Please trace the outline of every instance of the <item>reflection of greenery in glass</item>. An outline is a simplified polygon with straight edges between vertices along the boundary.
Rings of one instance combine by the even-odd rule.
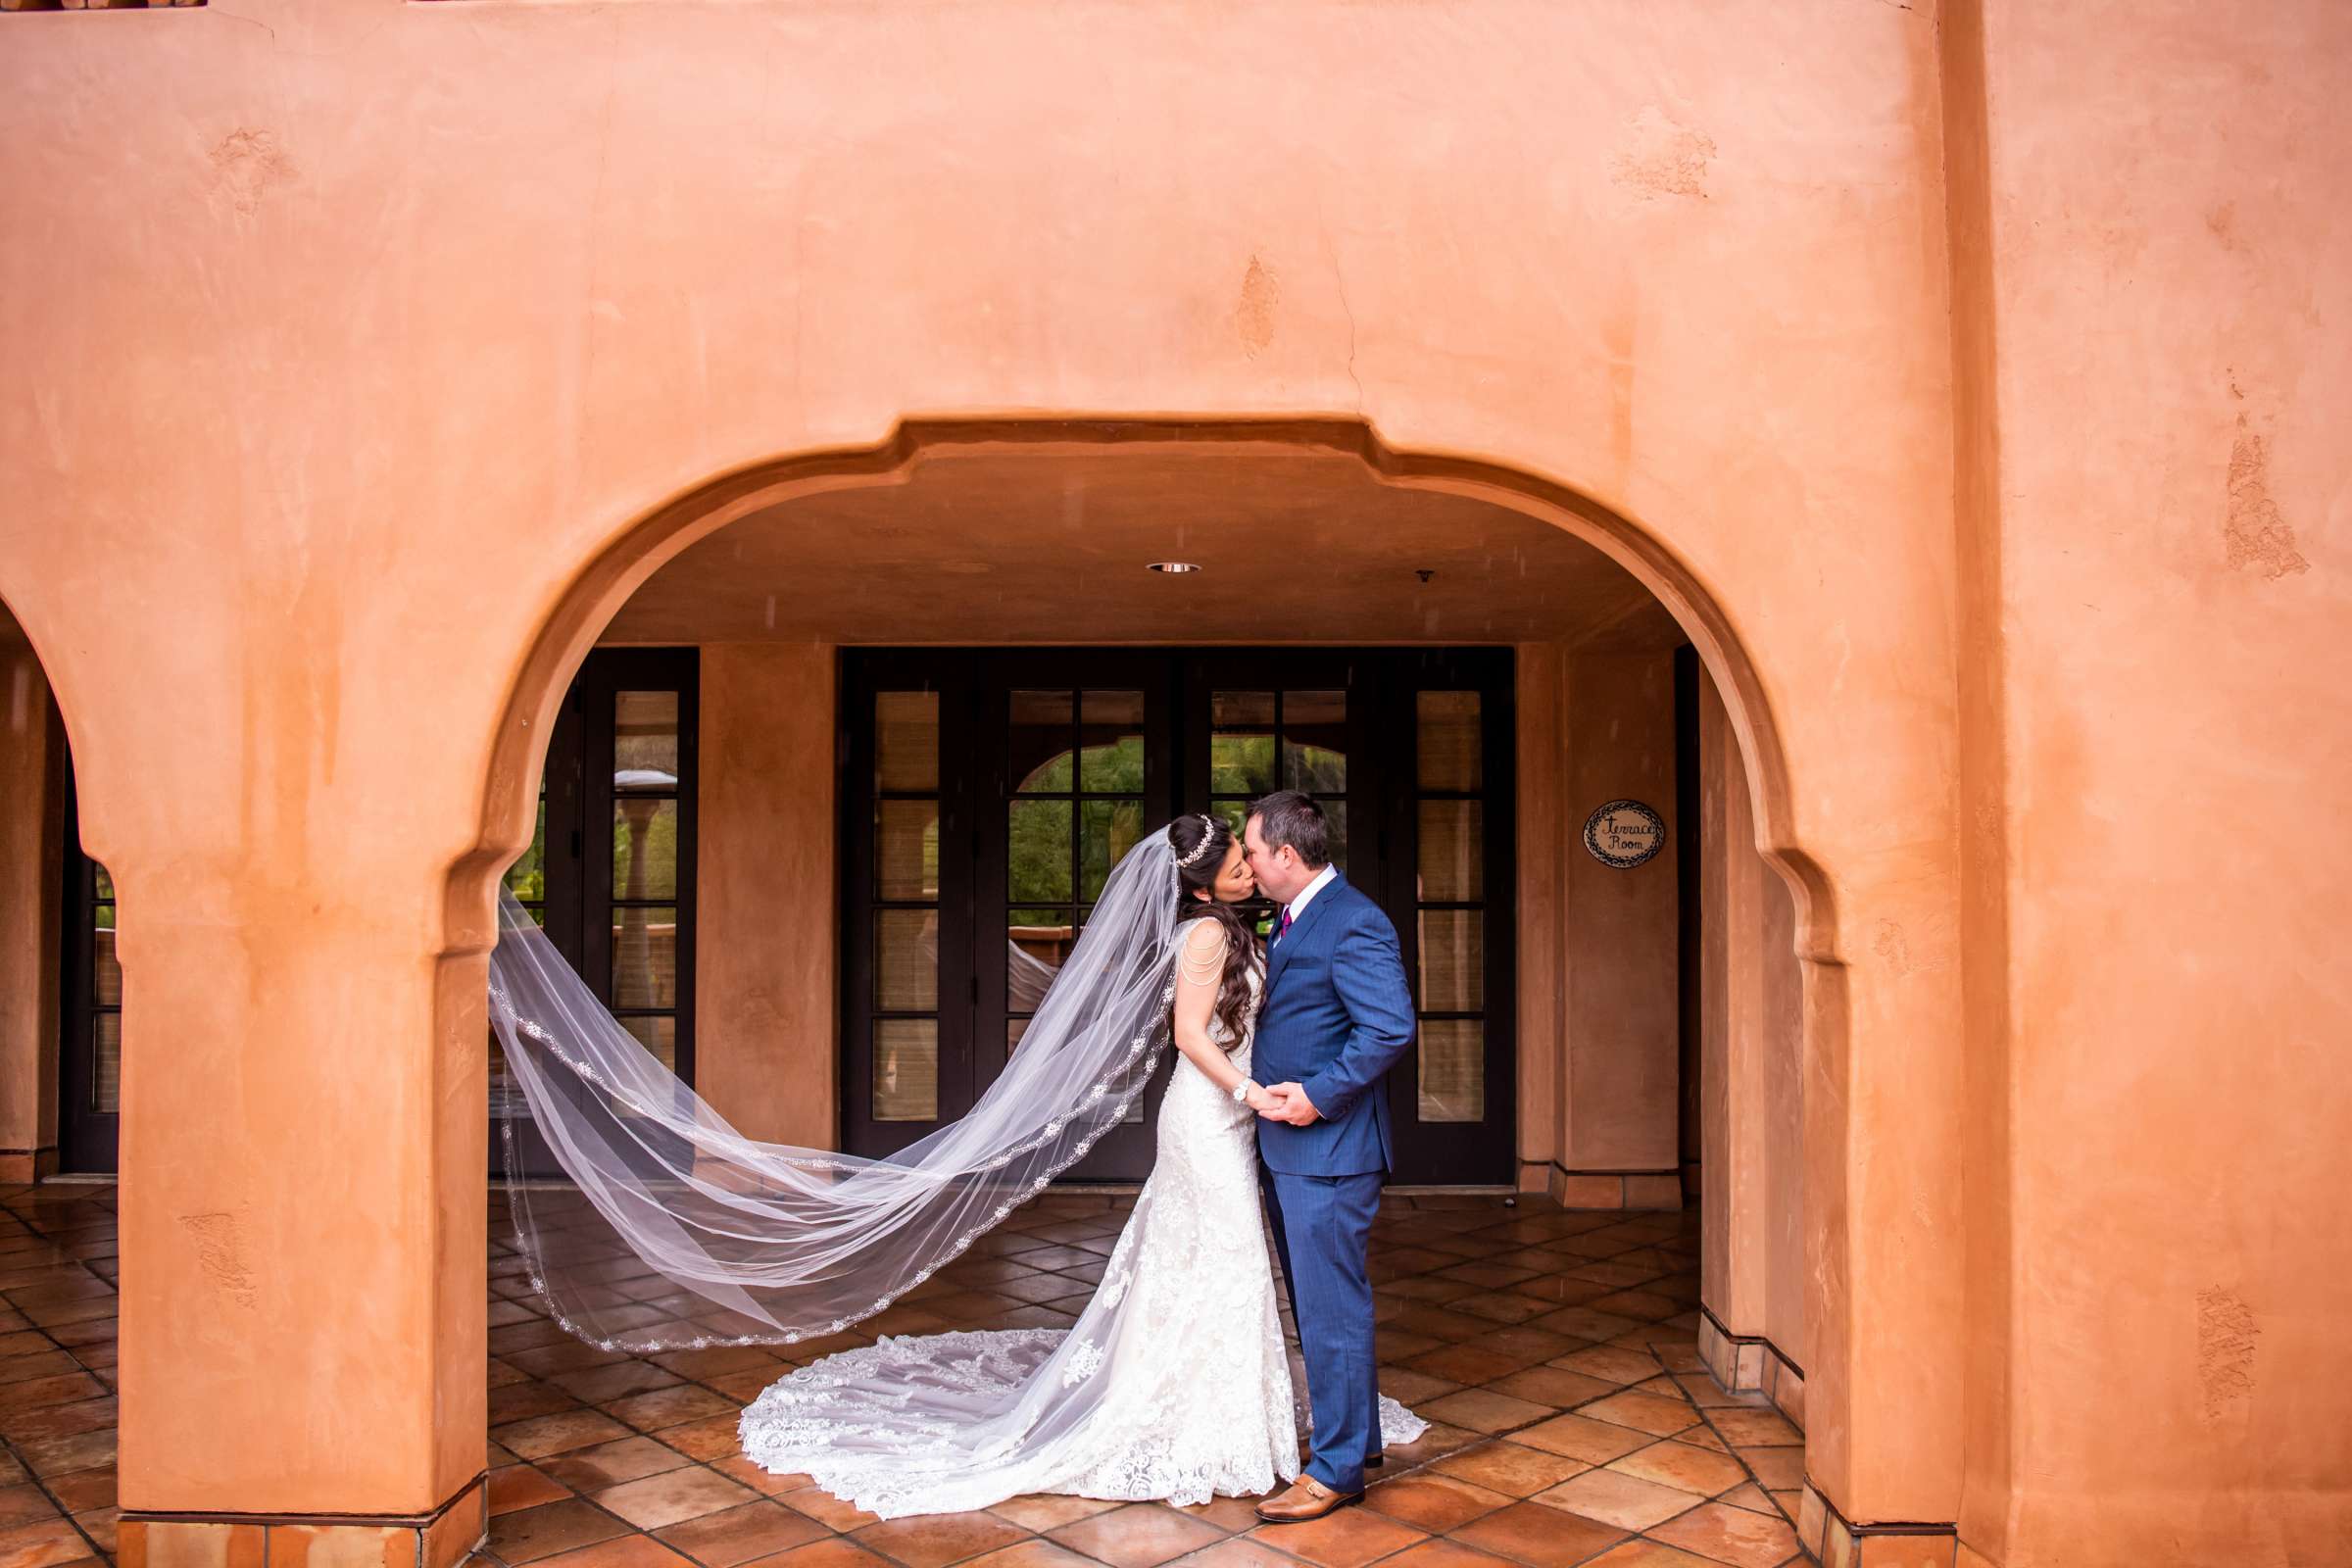
[[[98,901],[111,903],[115,901],[116,895],[111,875],[104,866],[93,863],[93,869],[95,873],[96,897]]]
[[[1018,793],[1040,793],[1066,792],[1071,788],[1072,772],[1072,756],[1065,751],[1057,754],[1042,766],[1032,771],[1018,786]]]
[[[1084,747],[1080,766],[1081,787],[1085,792],[1112,794],[1140,791],[1143,786],[1145,748],[1142,736],[1126,736],[1112,744]]]
[[[1211,694],[1210,793],[1259,795],[1273,788],[1275,761],[1272,737],[1276,699],[1271,691],[1216,691]]]
[[[1065,800],[1017,801],[1009,805],[1008,899],[1032,903],[1064,900],[1071,896],[1070,863],[1071,803]]]
[[[116,909],[112,904],[97,906],[93,911],[94,927],[99,930],[113,930],[116,926]]]
[[[1016,907],[1008,910],[1006,920],[1008,928],[1058,928],[1071,925],[1071,911],[1067,908],[1034,907]]]
[[[623,803],[615,806],[613,827],[613,892],[615,897],[669,897],[675,895],[677,866],[677,804],[673,801],[662,801],[658,806],[644,837],[645,861],[643,885],[632,893],[629,884],[632,835],[625,819]],[[628,803],[642,812],[647,802]]]
[[[506,885],[516,899],[527,904],[543,901],[545,897],[545,859],[546,814],[545,793],[543,787],[538,808],[534,835],[531,845],[507,872]]]
[[[1285,746],[1285,787],[1303,790],[1311,794],[1344,793],[1347,787],[1347,758],[1345,753],[1318,746],[1292,743]]]
[[[1210,785],[1212,793],[1259,795],[1270,791],[1273,775],[1273,738],[1269,735],[1229,734],[1211,737]]]
[[[1111,868],[1138,842],[1143,831],[1141,801],[1087,801],[1081,806],[1081,898],[1091,901],[1100,896]]]

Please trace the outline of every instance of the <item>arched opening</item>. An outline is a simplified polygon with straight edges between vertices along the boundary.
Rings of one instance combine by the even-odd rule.
[[[74,762],[56,676],[11,607],[0,601],[0,1227],[9,1256],[12,1375],[38,1380],[40,1409],[10,1438],[27,1497],[37,1489],[43,1505],[23,1510],[51,1555],[115,1551],[116,1213],[112,1182],[56,1184],[60,1172],[113,1171],[122,1079],[122,972],[116,956],[115,887],[104,866],[84,853],[78,829]],[[63,1443],[28,1442],[38,1433],[72,1433]]]
[[[78,858],[72,829],[72,765],[61,712],[41,659],[11,610],[0,604],[0,907],[5,907],[6,948],[0,951],[0,1185],[31,1183],[58,1170],[60,1105],[58,1076],[72,1023],[113,1013],[120,1004],[119,970],[113,966],[111,897],[105,903],[104,942],[91,939],[98,927],[69,910],[70,859]],[[74,963],[76,949],[91,949],[95,962]]]
[[[1022,965],[1050,969],[1121,834],[1181,809],[1226,809],[1271,783],[1317,784],[1346,800],[1349,871],[1381,888],[1408,940],[1424,1043],[1395,1102],[1429,1133],[1380,1246],[1391,1273],[1384,1375],[1445,1434],[1410,1459],[1479,1508],[1492,1544],[1555,1513],[1667,1541],[1796,1513],[1806,1417],[1803,1340],[1842,1305],[1835,1274],[1802,1260],[1837,1253],[1794,1143],[1804,1061],[1843,1057],[1832,911],[1823,878],[1788,841],[1788,766],[1726,614],[1657,539],[1619,514],[1517,469],[1395,451],[1357,422],[919,422],[873,449],[804,455],[712,481],[637,521],[586,565],[550,610],[491,743],[478,846],[451,870],[441,1016],[475,1031],[493,890],[519,870],[648,1041],[745,1130],[790,1143],[887,1149],[907,1128],[952,1116],[1017,1044]],[[728,1413],[708,1400],[748,1399],[778,1361],[730,1352],[660,1359],[650,1372],[564,1343],[533,1316],[513,1259],[493,1264],[494,1438],[519,1496],[639,1486],[638,1419],[673,1421],[685,1464]],[[1048,1320],[1084,1297],[1089,1244],[1118,1223],[1114,1194],[1048,1195],[1032,1246],[994,1260],[1012,1274],[947,1283],[883,1330]],[[1813,1420],[1837,1420],[1838,1391],[1817,1376]],[[1707,1075],[1687,1140],[1682,1076]],[[1702,905],[1695,944],[1682,938],[1692,885]],[[1018,1266],[1018,1252],[1052,1250],[1067,1267]]]

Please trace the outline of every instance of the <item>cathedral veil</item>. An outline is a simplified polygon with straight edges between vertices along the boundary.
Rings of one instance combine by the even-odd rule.
[[[490,959],[489,1011],[514,1080],[569,1185],[537,1183],[524,1176],[512,1121],[502,1127],[514,1228],[533,1282],[568,1332],[605,1348],[634,1351],[802,1341],[844,1331],[932,1276],[1081,1156],[1125,1115],[1169,1045],[1178,925],[1175,853],[1164,830],[1150,834],[1120,861],[1004,1072],[965,1115],[887,1157],[872,1159],[757,1141],[739,1134],[614,1019],[513,898],[501,891],[501,936]]]

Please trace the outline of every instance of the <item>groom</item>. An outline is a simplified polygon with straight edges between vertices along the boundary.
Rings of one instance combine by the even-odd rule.
[[[1268,955],[1267,992],[1256,1026],[1252,1066],[1278,1103],[1260,1111],[1261,1186],[1302,1343],[1313,1427],[1309,1463],[1299,1480],[1256,1509],[1270,1523],[1317,1519],[1362,1496],[1364,1467],[1380,1462],[1374,1312],[1367,1258],[1370,1232],[1393,1152],[1384,1078],[1414,1038],[1414,1014],[1395,929],[1381,909],[1333,867],[1322,809],[1303,792],[1282,790],[1255,803],[1245,827],[1245,853],[1259,889],[1284,905]]]

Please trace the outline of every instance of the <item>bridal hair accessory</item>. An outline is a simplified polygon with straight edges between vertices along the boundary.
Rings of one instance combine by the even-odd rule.
[[[1212,842],[1216,819],[1207,813],[1200,813],[1200,817],[1204,829],[1200,842],[1177,860],[1179,869],[1189,869],[1206,855]]]

